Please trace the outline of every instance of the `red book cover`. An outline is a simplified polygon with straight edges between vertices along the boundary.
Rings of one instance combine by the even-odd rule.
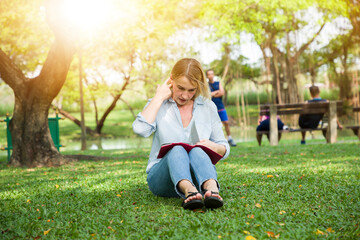
[[[170,144],[162,145],[158,155],[157,158],[161,158],[165,156],[167,152],[175,146],[179,145],[183,146],[186,151],[189,152],[195,147],[199,147],[203,149],[205,152],[210,158],[214,166],[222,157],[221,155],[214,151],[209,148],[202,145],[192,145],[185,143],[172,143]]]

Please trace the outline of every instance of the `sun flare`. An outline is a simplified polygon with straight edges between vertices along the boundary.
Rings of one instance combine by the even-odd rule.
[[[109,1],[92,0],[64,0],[65,14],[68,21],[75,27],[79,29],[86,30],[93,29],[99,27],[103,25],[110,20],[112,11],[110,6]]]
[[[72,31],[83,34],[87,33],[93,33],[100,29],[102,30],[111,28],[111,26],[115,26],[119,31],[125,26],[133,26],[137,24],[141,15],[142,15],[144,10],[141,6],[141,1],[135,0],[130,1],[122,0],[61,0],[61,2],[57,11],[60,15],[62,20],[58,21],[58,24],[62,24],[62,22],[66,22],[66,25],[70,27]]]

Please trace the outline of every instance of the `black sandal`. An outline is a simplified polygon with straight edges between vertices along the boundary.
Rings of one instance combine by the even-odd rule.
[[[185,200],[190,197],[193,196],[194,196],[200,192],[189,192],[190,194],[186,197],[182,203],[182,207],[185,209],[193,210],[195,209],[202,208],[204,205],[203,201],[198,199],[195,199],[185,203]]]
[[[217,208],[222,207],[224,203],[223,200],[220,199],[216,197],[210,196],[205,198],[204,199],[204,203],[206,208],[210,208],[213,209]],[[219,192],[214,192],[209,190],[204,189],[202,192],[203,196],[205,196],[205,193],[208,191],[212,192],[211,193],[211,195],[214,194],[219,194]]]

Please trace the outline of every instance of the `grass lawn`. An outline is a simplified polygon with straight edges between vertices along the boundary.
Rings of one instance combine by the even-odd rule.
[[[156,197],[147,189],[145,168],[147,163],[148,149],[86,151],[85,154],[111,156],[112,160],[100,161],[80,161],[56,168],[40,168],[30,169],[9,167],[0,163],[0,239],[37,239],[41,238],[56,239],[154,239],[162,238],[185,239],[313,239],[360,239],[360,143],[323,144],[267,146],[257,147],[255,142],[243,143],[232,149],[230,157],[217,165],[218,175],[221,186],[221,193],[225,201],[224,207],[212,211],[204,209],[195,211],[183,210],[180,205],[181,199]],[[68,155],[76,152],[63,152]]]

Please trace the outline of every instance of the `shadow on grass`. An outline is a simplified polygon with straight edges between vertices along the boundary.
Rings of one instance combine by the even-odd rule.
[[[139,152],[137,157],[126,159],[114,159],[103,161],[80,161],[56,168],[37,168],[31,169],[4,167],[0,172],[0,207],[1,237],[5,239],[22,238],[33,238],[44,235],[44,231],[51,229],[47,236],[51,238],[91,238],[94,234],[100,238],[126,238],[135,239],[144,236],[183,238],[190,238],[195,232],[199,238],[215,239],[219,236],[231,236],[238,239],[246,236],[245,231],[260,239],[267,238],[266,232],[271,231],[286,239],[310,239],[326,236],[316,234],[318,229],[327,234],[333,239],[341,237],[349,239],[359,237],[359,229],[356,224],[360,216],[360,159],[360,150],[358,142],[345,144],[297,146],[259,147],[240,145],[236,148],[232,148],[230,157],[217,165],[222,197],[226,200],[224,207],[215,211],[192,212],[182,210],[180,199],[156,197],[147,189],[145,168],[147,163],[147,151]],[[109,151],[94,153],[115,156],[133,156],[134,151],[113,154]],[[325,232],[330,226],[335,232]]]

